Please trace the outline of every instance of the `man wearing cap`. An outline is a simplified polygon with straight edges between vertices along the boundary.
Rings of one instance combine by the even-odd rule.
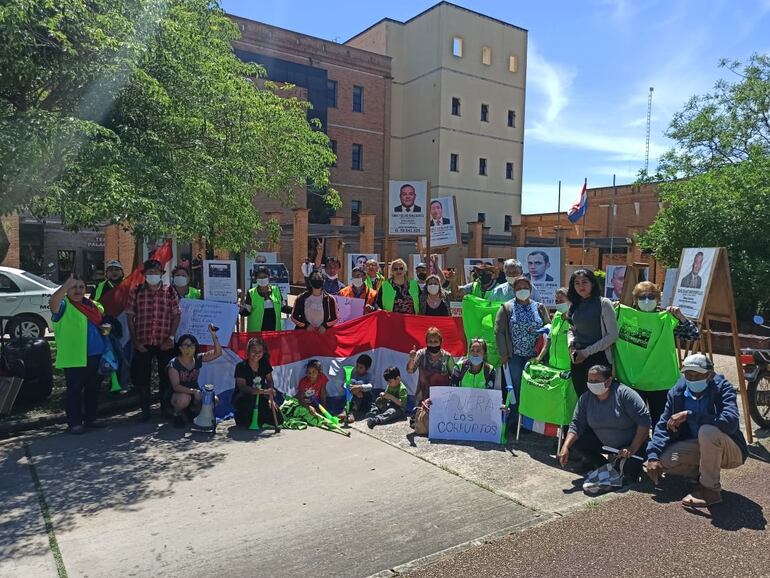
[[[104,280],[98,284],[92,297],[93,300],[98,302],[101,301],[102,296],[110,291],[122,282],[124,275],[123,267],[120,261],[116,260],[111,260],[106,263],[105,270],[105,280]]]
[[[460,287],[464,295],[471,295],[485,299],[489,299],[491,295],[495,285],[497,277],[496,272],[496,268],[490,263],[484,263],[474,266],[473,270],[476,273],[477,279]]]
[[[657,484],[662,473],[697,478],[695,488],[683,499],[682,504],[689,507],[709,507],[722,501],[720,478],[721,469],[731,469],[742,465],[749,455],[746,441],[739,427],[739,416],[735,387],[722,375],[715,375],[711,361],[704,354],[694,354],[685,358],[682,367],[682,377],[669,392],[664,412],[656,426],[647,450],[648,457],[647,472],[652,481]]]

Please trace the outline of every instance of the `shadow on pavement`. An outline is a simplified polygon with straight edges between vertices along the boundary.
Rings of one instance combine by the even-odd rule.
[[[762,506],[747,497],[737,493],[723,490],[723,502],[707,509],[685,508],[685,510],[695,515],[709,519],[714,527],[728,531],[738,531],[743,529],[764,531],[767,525]]]

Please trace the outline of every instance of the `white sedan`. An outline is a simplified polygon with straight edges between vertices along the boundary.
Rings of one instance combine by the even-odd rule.
[[[3,333],[9,334],[13,337],[44,337],[47,330],[52,330],[52,323],[49,302],[50,297],[58,287],[55,283],[29,272],[9,267],[0,267],[0,323],[4,324]]]

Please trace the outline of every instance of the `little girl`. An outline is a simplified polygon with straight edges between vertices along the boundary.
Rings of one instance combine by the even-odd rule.
[[[326,386],[328,382],[328,378],[322,373],[322,367],[320,361],[314,359],[309,361],[306,367],[306,376],[299,381],[298,388],[297,397],[301,405],[309,410],[311,414],[315,414],[319,404],[326,405]]]

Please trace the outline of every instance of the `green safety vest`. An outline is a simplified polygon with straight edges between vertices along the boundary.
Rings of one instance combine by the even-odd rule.
[[[388,311],[393,311],[396,294],[396,290],[393,286],[392,282],[388,281],[382,284],[381,290],[383,294],[382,299],[383,307]],[[419,287],[416,281],[413,279],[408,282],[408,292],[412,298],[414,306],[414,310],[416,314],[419,313]]]
[[[489,374],[486,363],[482,364],[482,368],[480,372],[476,374],[471,373],[470,368],[470,363],[466,363],[463,365],[467,365],[467,368],[464,367],[464,374],[460,381],[460,387],[474,388],[481,389],[486,389],[486,385],[489,380]]]
[[[571,361],[568,343],[568,337],[569,323],[561,312],[556,312],[551,323],[549,354],[549,366],[556,369],[567,370],[571,370]]]
[[[483,291],[482,289],[482,285],[480,281],[474,281],[472,285],[471,291],[471,295],[477,297],[484,299],[488,299],[491,294],[494,288],[494,284],[491,290]]]
[[[375,290],[376,288],[368,275],[366,275],[364,281],[364,282],[368,288]],[[377,273],[376,278],[376,284],[381,285],[384,278],[384,277],[381,273]]]
[[[262,324],[263,320],[265,299],[258,293],[258,287],[253,287],[249,292],[251,300],[252,311],[247,319],[247,332],[258,332],[262,331]],[[276,330],[282,330],[281,310],[282,300],[282,296],[278,286],[272,285],[269,298],[272,301],[276,319]]]
[[[179,297],[181,298],[199,300],[201,300],[201,293],[199,289],[192,287],[188,286],[188,291],[186,295]]]
[[[92,300],[96,302],[100,301],[101,298],[105,291],[107,285],[109,282],[109,290],[114,289],[120,282],[112,284],[114,283],[108,280],[104,280],[98,284],[94,293]]]
[[[65,297],[63,301],[65,305],[64,313],[59,321],[53,322],[53,326],[57,350],[55,367],[59,369],[83,367],[87,365],[87,331],[88,318],[82,313]],[[97,308],[103,313],[103,306],[99,303],[94,301]]]
[[[614,360],[617,379],[622,383],[642,391],[655,391],[668,390],[676,383],[680,376],[679,364],[673,332],[679,321],[670,312],[644,312],[621,304],[617,309],[618,331],[618,339],[615,344]]]

